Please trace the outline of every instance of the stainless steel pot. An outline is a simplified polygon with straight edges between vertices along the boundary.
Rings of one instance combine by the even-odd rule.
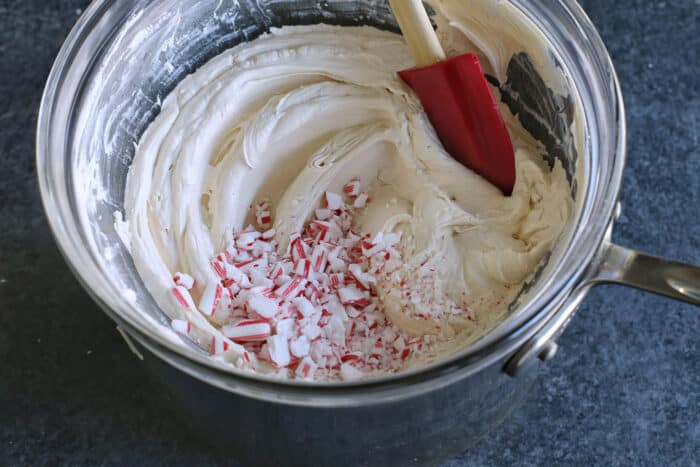
[[[126,174],[138,137],[159,110],[160,100],[189,72],[227,47],[253,38],[273,26],[323,22],[348,25],[365,24],[397,30],[385,1],[202,0],[197,2],[126,0],[94,0],[71,32],[54,63],[42,100],[37,132],[37,168],[44,205],[56,239],[74,273],[105,312],[117,322],[131,348],[151,368],[164,389],[173,394],[189,425],[248,465],[403,465],[432,463],[461,452],[499,422],[521,401],[537,374],[539,362],[555,355],[557,338],[592,285],[601,282],[622,283],[700,304],[700,270],[696,267],[638,253],[610,243],[625,155],[625,128],[622,98],[610,59],[594,27],[574,0],[543,2],[509,1],[542,32],[568,82],[565,95],[547,94],[525,54],[513,57],[513,87],[523,96],[546,95],[548,109],[563,107],[553,115],[530,115],[533,121],[545,119],[556,136],[550,153],[558,154],[568,171],[578,203],[573,221],[544,267],[513,306],[511,314],[495,330],[471,346],[441,362],[401,374],[358,383],[277,382],[233,370],[188,346],[167,327],[168,321],[146,291],[114,229],[112,213],[122,207]],[[536,124],[522,123],[544,141]],[[518,106],[517,96],[511,95],[509,105]],[[580,130],[578,146],[572,128]]]

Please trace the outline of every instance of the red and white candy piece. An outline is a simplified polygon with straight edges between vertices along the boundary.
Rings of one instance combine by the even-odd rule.
[[[371,284],[377,283],[375,279],[371,274],[368,274],[362,271],[362,267],[358,264],[355,263],[348,266],[348,271],[363,290],[369,290]]]
[[[329,219],[332,215],[332,213],[330,209],[324,208],[320,208],[315,210],[315,215],[317,220],[321,220],[321,221]]]
[[[360,193],[360,181],[358,178],[354,178],[344,186],[343,191],[348,197],[357,197]]]
[[[189,290],[193,288],[195,281],[193,277],[185,273],[177,272],[173,278],[175,284],[183,287]]]
[[[272,244],[265,240],[256,240],[253,244],[252,249],[251,247],[251,252],[254,257],[258,258],[265,255],[265,254],[269,253],[274,249]]]
[[[328,254],[328,249],[321,245],[316,245],[312,251],[310,261],[311,265],[315,271],[322,272],[325,270],[327,264]]]
[[[269,275],[270,279],[274,281],[280,277],[285,274],[284,268],[281,262],[279,262],[274,265],[270,271]]]
[[[302,333],[311,341],[313,341],[322,334],[322,329],[318,325],[314,324],[308,324],[302,328]]]
[[[355,200],[353,204],[353,207],[358,209],[363,208],[365,207],[368,201],[369,197],[367,193],[360,193]]]
[[[344,363],[347,362],[356,362],[362,360],[362,353],[360,352],[354,352],[343,355],[340,360]]]
[[[224,253],[225,258],[228,263],[233,263],[236,261],[236,257],[240,254],[235,246],[236,245],[231,244],[227,248]]]
[[[344,283],[344,274],[342,273],[334,273],[329,275],[329,281],[331,288],[336,289],[343,285]]]
[[[338,296],[342,304],[351,304],[355,303],[360,300],[366,298],[366,294],[361,290],[353,286],[338,288]]]
[[[345,327],[343,323],[343,319],[339,315],[334,315],[330,317],[326,326],[324,329],[326,336],[330,343],[335,345],[341,347],[345,345]]]
[[[315,313],[315,308],[313,305],[306,297],[300,296],[292,300],[293,303],[299,311],[304,317],[309,317]]]
[[[275,289],[273,293],[277,296],[283,299],[291,299],[296,297],[304,288],[306,284],[306,280],[299,277],[297,277],[289,282]]]
[[[225,352],[229,349],[229,345],[226,341],[215,336],[212,337],[210,348],[210,354],[214,355]]]
[[[299,363],[295,372],[297,378],[313,380],[313,378],[318,366],[311,358],[307,356],[302,359]]]
[[[252,320],[248,319],[246,320],[242,320],[232,326],[227,326],[222,329],[224,335],[235,342],[245,342],[262,341],[268,338],[271,334],[271,328],[269,323],[265,320]]]
[[[275,333],[284,337],[289,338],[293,337],[295,333],[296,323],[294,319],[289,318],[278,321],[275,327]]]
[[[253,295],[248,298],[247,302],[247,306],[253,311],[259,315],[265,318],[271,318],[278,312],[279,308],[277,300],[260,295]]]
[[[267,347],[271,361],[278,367],[286,367],[290,362],[291,357],[290,356],[288,342],[286,337],[279,335],[275,335],[267,338]]]
[[[196,308],[193,300],[188,290],[182,286],[178,285],[173,287],[172,291],[178,303],[185,308],[189,309],[194,311]]]
[[[261,269],[267,267],[267,260],[265,256],[260,256],[258,258],[240,262],[234,264],[233,267],[239,269],[240,272],[244,274],[250,274],[251,270],[256,269]]]
[[[309,248],[306,242],[302,241],[301,237],[297,237],[290,242],[292,257],[294,261],[301,259],[306,258],[309,253]]]
[[[298,276],[307,279],[311,270],[311,261],[307,259],[298,259],[294,264],[293,272]]]
[[[340,371],[341,378],[345,381],[355,381],[363,377],[363,373],[352,365],[351,363],[342,363]]]
[[[343,199],[339,194],[328,191],[326,191],[325,194],[326,205],[329,210],[334,211],[338,210],[344,207]]]
[[[222,280],[231,279],[243,287],[249,287],[249,279],[236,265],[214,260],[211,264],[214,271]],[[250,264],[256,260],[248,260],[235,264]]]
[[[272,225],[272,216],[268,210],[258,209],[258,211],[255,215],[255,220],[260,228],[267,229]]]
[[[256,240],[261,237],[262,234],[260,232],[253,230],[247,230],[240,233],[238,238],[236,241],[236,247],[243,249],[248,250],[252,248],[255,241]]]
[[[306,335],[302,335],[289,342],[289,347],[292,355],[299,358],[302,358],[308,355],[310,350],[311,344],[309,339]]]
[[[205,289],[199,303],[199,310],[206,315],[213,316],[215,312],[219,302],[221,299],[223,291],[223,286],[219,283],[210,282]]]
[[[383,250],[384,246],[379,242],[364,240],[361,242],[362,250],[362,254],[367,257],[370,257]]]

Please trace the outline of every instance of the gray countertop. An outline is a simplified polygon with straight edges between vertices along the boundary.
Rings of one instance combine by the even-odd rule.
[[[113,323],[97,308],[70,273],[52,240],[38,194],[34,163],[34,133],[41,91],[54,56],[86,1],[82,0],[0,0],[0,357],[0,465],[122,465],[190,465],[227,463],[183,429],[153,390],[145,372],[117,334]],[[700,463],[700,310],[688,305],[622,287],[602,286],[593,290],[560,340],[560,353],[546,365],[526,404],[478,446],[446,466],[522,465],[541,466],[641,465],[690,466]],[[700,59],[700,3],[696,0],[587,0],[582,3],[605,40],[621,78],[628,114],[629,154],[622,195],[623,213],[613,234],[616,242],[657,254],[700,264]]]

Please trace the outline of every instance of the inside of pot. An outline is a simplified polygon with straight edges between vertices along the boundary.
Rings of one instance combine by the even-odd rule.
[[[275,27],[323,23],[346,26],[369,25],[380,29],[399,32],[387,2],[380,1],[246,1],[205,0],[184,3],[176,0],[163,0],[156,2],[136,2],[128,18],[106,39],[100,52],[87,70],[80,98],[75,108],[72,137],[70,141],[75,202],[89,246],[102,269],[129,306],[119,310],[160,338],[188,346],[169,328],[169,321],[148,292],[114,226],[114,212],[123,210],[127,174],[140,137],[159,112],[162,100],[184,78],[210,59],[228,48],[253,39]],[[500,97],[529,133],[541,143],[543,157],[550,166],[558,159],[567,175],[573,198],[577,201],[584,171],[581,159],[583,138],[575,128],[583,128],[580,104],[569,78],[557,56],[545,42],[545,35],[530,26],[538,42],[534,45],[525,38],[521,49],[508,56],[501,71],[485,65],[488,80],[500,90]],[[579,211],[577,207],[557,247],[550,253],[510,307],[507,319],[525,311],[522,305],[550,273],[569,238]],[[547,51],[546,69],[539,58],[543,47]],[[189,345],[187,352],[201,352],[197,347]]]

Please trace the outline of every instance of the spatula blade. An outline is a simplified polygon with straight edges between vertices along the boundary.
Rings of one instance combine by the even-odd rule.
[[[427,67],[417,68],[400,71],[399,75],[416,93],[446,150],[456,159],[482,176],[500,189],[506,195],[511,195],[515,180],[515,159],[512,143],[496,101],[486,80],[478,58],[473,54],[463,54]]]

